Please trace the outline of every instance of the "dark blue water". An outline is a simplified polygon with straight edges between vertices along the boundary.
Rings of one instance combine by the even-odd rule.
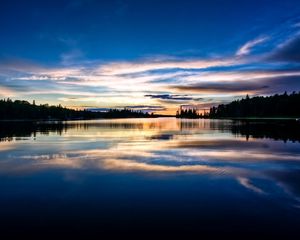
[[[218,236],[244,239],[250,237],[280,237],[286,239],[294,239],[298,235],[300,224],[300,136],[297,126],[283,123],[247,123],[212,120],[180,120],[173,118],[163,119],[141,119],[85,121],[58,123],[2,123],[0,127],[0,228],[2,236],[36,237],[40,239],[50,237],[89,238],[93,236],[100,237],[129,236],[143,238],[151,236],[156,237],[167,237],[176,236],[200,238],[206,236],[214,237]]]

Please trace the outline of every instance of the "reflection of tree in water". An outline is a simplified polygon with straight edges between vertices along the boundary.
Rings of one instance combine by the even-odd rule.
[[[217,120],[213,119],[215,120],[181,120],[177,121],[177,125],[180,130],[197,129],[211,130],[215,130],[227,132],[230,131],[231,120]]]
[[[51,132],[61,135],[62,133],[67,131],[67,125],[62,123],[45,123],[41,124],[34,122],[6,122],[0,124],[0,141],[7,141],[18,140],[22,138],[36,137],[36,134],[39,133],[43,135],[47,135]]]
[[[176,120],[177,129],[180,131],[189,130],[212,130],[220,132],[230,132],[238,136],[245,136],[247,139],[252,138],[269,138],[277,140],[290,141],[300,141],[300,124],[295,121],[274,121],[276,120],[268,121],[249,121],[211,120],[206,121],[200,120]],[[0,141],[5,141],[20,140],[28,138],[35,138],[37,134],[46,135],[53,133],[61,135],[71,129],[86,130],[90,128],[101,129],[157,129],[163,132],[164,130],[164,125],[156,122],[151,122],[147,124],[140,122],[135,123],[133,122],[110,122],[108,121],[100,122],[32,122],[4,122],[0,123]],[[168,139],[169,137],[162,133],[164,139]]]
[[[92,125],[94,124],[91,125],[94,127],[104,128],[117,129],[143,129],[143,123],[103,123],[99,124],[99,123],[97,124]]]
[[[35,138],[38,133],[42,135],[48,135],[51,133],[55,133],[61,135],[71,129],[86,130],[89,128],[96,128],[119,129],[143,129],[143,123],[111,123],[107,122],[99,123],[70,122],[66,123],[66,122],[34,122],[29,121],[27,122],[23,122],[4,122],[0,123],[0,141],[4,141],[21,140],[25,138],[31,138],[31,137]]]
[[[198,120],[181,120],[177,121],[177,124],[179,128],[182,132],[182,130],[194,129],[198,129],[203,128],[203,122],[198,121]]]
[[[245,136],[248,140],[250,137],[255,138],[270,138],[275,140],[292,141],[296,141],[300,142],[300,124],[293,120],[260,120],[262,121],[254,120],[237,121],[225,120],[211,120],[207,121],[199,120],[181,120],[176,122],[180,131],[192,129],[213,130],[220,132],[230,132],[238,136]]]
[[[240,135],[245,136],[247,140],[251,137],[254,138],[270,138],[276,140],[283,140],[284,142],[289,141],[296,141],[300,142],[300,124],[295,121],[277,121],[273,120],[268,122],[264,121],[238,121],[233,123],[231,127],[231,132],[236,135]]]

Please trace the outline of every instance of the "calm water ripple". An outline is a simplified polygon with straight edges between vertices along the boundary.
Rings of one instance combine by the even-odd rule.
[[[242,236],[262,235],[271,236],[293,236],[300,225],[300,136],[299,126],[278,122],[237,122],[221,120],[181,120],[173,118],[160,119],[130,119],[36,123],[0,123],[0,185],[1,195],[0,222],[3,233],[11,233],[11,229],[17,228],[24,236],[44,233],[53,234],[85,234],[98,232],[100,234],[136,234],[147,231],[154,235],[163,234],[173,235],[178,234],[190,235],[199,234]]]

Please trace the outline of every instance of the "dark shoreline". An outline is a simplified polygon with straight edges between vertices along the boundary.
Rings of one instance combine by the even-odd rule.
[[[74,119],[72,120],[47,120],[43,121],[39,120],[28,120],[0,121],[0,141],[13,140],[13,138],[23,137],[25,136],[30,137],[34,136],[38,133],[43,133],[56,132],[60,134],[71,129],[76,128],[81,129],[79,128],[87,129],[90,127],[116,129],[114,128],[125,129],[143,129],[143,121],[150,118],[135,118],[142,120],[137,122],[125,121],[121,120],[126,118],[118,118],[120,121],[112,121],[115,119],[101,118],[103,119],[79,120]],[[206,127],[215,128],[217,123],[220,131],[228,131],[235,135],[244,136],[247,140],[250,138],[269,138],[277,140],[300,142],[300,123],[292,119],[250,119],[207,119]],[[169,119],[177,122],[179,129],[184,130],[203,127],[202,121],[191,119],[182,119],[182,121],[178,121],[175,117]],[[93,122],[93,120],[104,120],[102,121],[97,121]]]
[[[106,118],[84,118],[60,119],[0,119],[0,123],[3,122],[55,122],[74,121],[79,121],[96,120],[104,120],[123,119],[149,119],[154,118],[152,119],[159,118],[165,118],[170,117],[174,117],[176,116],[162,115],[153,115],[155,116],[143,117],[124,117]]]
[[[0,119],[0,123],[20,123],[24,122],[33,123],[48,123],[46,122],[52,123],[56,123],[76,121],[81,121],[102,120],[106,120],[127,119],[147,119],[166,118],[174,118],[184,120],[198,120],[202,119],[213,120],[224,120],[233,121],[254,122],[266,122],[264,123],[271,122],[287,122],[291,123],[300,124],[300,117],[298,118],[254,118],[256,117],[250,118],[252,117],[246,118],[179,118],[175,116],[165,115],[155,115],[157,116],[145,117],[127,117],[105,118],[85,118],[75,119],[77,118],[71,119]]]

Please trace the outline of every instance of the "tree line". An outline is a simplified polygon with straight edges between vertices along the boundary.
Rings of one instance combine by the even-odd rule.
[[[297,118],[300,117],[300,92],[297,93],[295,92],[288,94],[286,92],[283,94],[278,94],[270,96],[257,96],[250,98],[247,94],[246,98],[239,100],[234,101],[228,104],[222,104],[216,107],[212,107],[205,117],[214,118],[236,118],[259,117],[276,118],[289,117],[293,117]]]
[[[176,118],[198,118],[202,117],[195,108],[185,109],[179,108],[181,109],[176,112]]]
[[[136,111],[129,109],[111,109],[106,112],[100,112],[84,110],[76,110],[63,107],[61,105],[55,106],[51,106],[47,104],[36,105],[34,100],[32,104],[27,101],[19,100],[14,101],[8,98],[6,99],[0,100],[0,120],[60,120],[83,119],[110,118],[133,118],[154,117],[154,114],[145,113],[141,111]]]
[[[300,92],[293,92],[288,95],[286,91],[284,94],[277,94],[270,96],[256,96],[251,98],[248,94],[245,98],[233,101],[228,104],[222,104],[210,108],[209,111],[202,113],[198,113],[197,109],[193,108],[185,109],[180,108],[176,113],[176,118],[252,118],[300,118]]]

